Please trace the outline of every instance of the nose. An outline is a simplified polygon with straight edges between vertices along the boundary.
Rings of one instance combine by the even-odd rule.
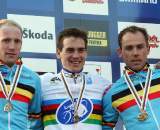
[[[80,51],[76,50],[74,51],[72,56],[75,57],[79,57],[79,52]]]
[[[137,56],[138,54],[138,49],[136,48],[134,48],[132,52],[134,56]]]
[[[16,44],[14,40],[11,40],[9,44],[9,49],[14,49],[15,48],[15,44]]]

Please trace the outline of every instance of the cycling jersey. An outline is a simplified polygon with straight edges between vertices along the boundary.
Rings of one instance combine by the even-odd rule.
[[[152,71],[151,80],[149,88],[148,97],[146,97],[145,113],[144,111],[142,115],[142,113],[135,99],[134,95],[129,88],[127,83],[126,82],[124,75],[107,91],[104,97],[103,102],[104,113],[103,118],[103,130],[112,130],[116,123],[118,119],[118,117],[120,117],[124,124],[127,130],[143,130],[141,129],[148,130],[160,130],[160,110],[158,106],[159,106],[160,102],[160,70],[157,69]],[[146,79],[148,72],[145,68],[144,70],[137,72],[133,72],[129,70],[127,70],[130,78],[133,84],[141,99],[143,98],[144,90]],[[140,100],[141,104],[142,100]]]
[[[0,90],[0,130],[40,130],[41,128],[40,118],[41,106],[41,89],[40,80],[37,74],[26,67],[22,65],[21,71],[17,84],[14,90],[10,93],[13,93],[13,95],[10,102],[9,103],[6,97],[5,91],[5,85],[9,92],[10,90],[14,86],[10,85],[14,82],[13,76],[14,78],[18,65],[19,64],[14,64],[11,68],[1,63],[0,66],[0,71],[3,78],[4,83],[4,87],[1,81]],[[6,106],[9,104],[8,108]]]
[[[42,105],[43,113],[43,122],[45,129],[46,130],[91,130],[89,129],[96,130],[101,130],[102,128],[102,97],[105,89],[110,83],[104,79],[102,77],[88,74],[80,73],[75,77],[71,76],[71,73],[64,71],[64,76],[66,84],[65,85],[64,80],[62,76],[62,70],[61,72],[55,75],[51,73],[47,73],[45,74],[41,77],[42,81],[42,93],[43,101]],[[78,106],[77,115],[75,116],[74,116],[74,112],[77,106],[75,104],[79,105]],[[85,81],[84,85],[83,83],[84,79]],[[77,121],[77,116],[78,116],[78,120]],[[74,120],[74,117],[75,117],[76,120]],[[67,88],[66,86],[67,83]]]

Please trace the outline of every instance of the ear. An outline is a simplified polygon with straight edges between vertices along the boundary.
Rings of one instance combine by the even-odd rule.
[[[117,53],[120,58],[122,57],[122,49],[121,48],[117,48]]]
[[[56,51],[56,55],[59,60],[60,58],[60,52],[61,52],[58,48]]]
[[[148,46],[148,55],[150,52],[150,46]]]
[[[85,54],[85,58],[87,58],[88,54],[88,50],[86,50]]]

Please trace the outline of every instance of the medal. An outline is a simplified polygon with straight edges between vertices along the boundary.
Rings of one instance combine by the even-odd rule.
[[[80,118],[78,115],[74,115],[74,123],[75,123],[79,122]]]
[[[4,111],[7,112],[11,112],[13,109],[13,105],[11,103],[12,96],[13,96],[16,90],[16,89],[18,82],[21,72],[22,68],[22,67],[21,63],[20,65],[17,65],[17,68],[15,74],[13,78],[13,81],[11,85],[10,84],[10,88],[8,88],[0,71],[0,86],[3,93],[5,97],[5,98],[7,101],[6,105],[4,107]]]
[[[148,118],[148,114],[146,112],[142,112],[137,116],[139,117],[137,117],[139,121],[143,121],[147,119]]]
[[[73,105],[74,105],[74,113],[72,118],[74,123],[78,123],[80,120],[80,116],[78,114],[78,109],[82,99],[83,94],[85,87],[85,75],[83,75],[83,80],[82,87],[80,91],[79,96],[77,101],[75,100],[74,102],[74,98],[71,92],[71,90],[70,90],[65,78],[63,71],[61,71],[61,75],[64,85],[66,89],[66,91],[68,94],[71,100]]]
[[[4,111],[7,112],[11,112],[13,108],[13,106],[10,102],[6,102],[8,103],[4,106]]]
[[[124,77],[129,89],[130,89],[131,92],[141,112],[137,117],[137,118],[139,121],[143,121],[147,119],[148,117],[148,115],[146,111],[145,112],[146,107],[147,99],[148,101],[148,96],[150,88],[151,80],[152,72],[150,68],[148,68],[148,72],[146,78],[145,84],[144,88],[141,84],[143,92],[142,100],[140,97],[138,94],[138,93],[135,87],[128,74],[125,69],[124,73]]]

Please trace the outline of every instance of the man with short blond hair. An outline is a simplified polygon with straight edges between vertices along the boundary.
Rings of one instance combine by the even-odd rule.
[[[2,19],[1,21],[0,19],[0,130],[38,130],[42,129],[40,121],[41,105],[41,86],[39,76],[28,68],[24,66],[22,61],[20,57],[20,52],[22,45],[22,29],[19,24],[11,20],[6,19]]]

